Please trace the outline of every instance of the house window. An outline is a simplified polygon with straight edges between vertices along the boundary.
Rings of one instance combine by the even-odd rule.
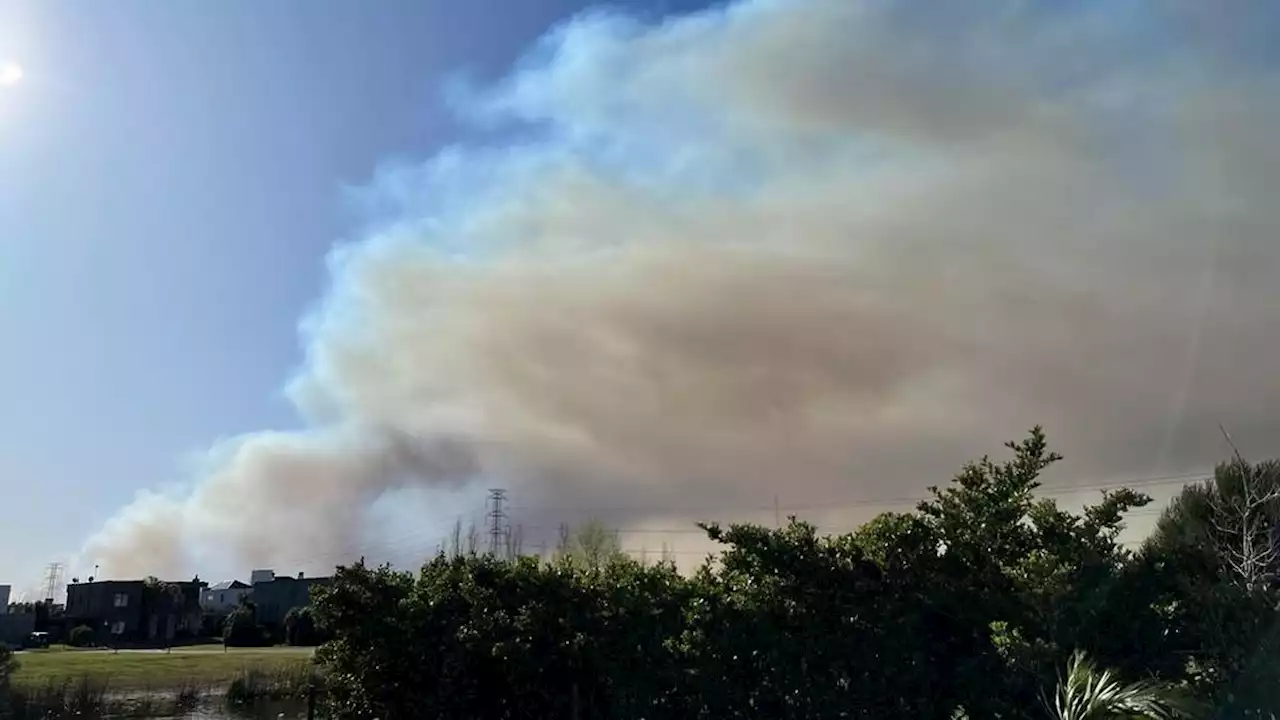
[[[115,593],[113,603],[114,607],[121,608],[128,606],[128,595],[124,593]]]
[[[124,634],[125,630],[125,621],[114,621],[111,626],[111,634],[116,635],[120,635]]]

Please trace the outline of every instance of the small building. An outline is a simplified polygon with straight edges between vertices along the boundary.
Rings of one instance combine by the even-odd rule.
[[[327,585],[332,581],[329,577],[308,578],[299,572],[296,577],[276,576],[272,573],[270,580],[261,579],[253,584],[252,598],[256,608],[256,622],[275,634],[282,631],[285,618],[289,611],[295,608],[301,608],[310,606],[312,588]],[[255,576],[259,578],[266,577],[256,573],[269,571],[255,571]]]
[[[0,644],[9,647],[20,647],[24,645],[31,634],[35,631],[36,623],[36,615],[32,613],[6,613],[0,616]]]
[[[201,608],[206,613],[216,615],[225,615],[237,608],[252,591],[252,586],[238,580],[232,580],[214,584],[203,590],[201,597]]]
[[[84,624],[94,630],[95,641],[102,644],[141,643],[167,643],[182,634],[194,633],[199,629],[201,620],[200,598],[206,583],[195,581],[152,584],[143,580],[74,583],[67,586],[66,620],[68,628]]]

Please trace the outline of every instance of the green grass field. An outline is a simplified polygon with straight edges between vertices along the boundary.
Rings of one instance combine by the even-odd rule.
[[[287,647],[228,649],[225,653],[221,646],[176,649],[168,653],[161,651],[132,651],[76,650],[57,648],[24,652],[16,655],[20,665],[12,680],[16,685],[35,687],[67,681],[74,682],[86,677],[106,683],[113,690],[160,690],[192,684],[213,687],[225,685],[236,675],[247,668],[274,671],[305,667],[310,661],[312,649]]]

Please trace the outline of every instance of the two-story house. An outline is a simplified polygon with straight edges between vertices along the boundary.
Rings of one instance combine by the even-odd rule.
[[[268,571],[255,571],[256,580],[253,585],[252,598],[256,608],[256,621],[274,633],[282,632],[285,617],[291,609],[307,607],[311,604],[311,592],[314,587],[330,584],[332,578],[326,577],[307,578],[300,572],[296,577],[270,575],[270,579],[266,579],[261,573]]]
[[[93,629],[96,641],[103,644],[124,643],[155,643],[171,641],[180,633],[197,631],[200,624],[200,595],[206,584],[198,581],[163,583],[140,580],[118,581],[110,580],[68,584],[65,616],[71,626],[84,625]]]

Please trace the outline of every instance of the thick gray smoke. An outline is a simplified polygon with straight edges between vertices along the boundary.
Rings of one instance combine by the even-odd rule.
[[[332,291],[305,324],[307,362],[290,389],[311,430],[251,434],[217,449],[189,495],[144,495],[90,540],[84,552],[113,574],[190,572],[202,557],[236,565],[341,561],[370,537],[368,507],[405,487],[444,504],[423,518],[423,532],[445,534],[466,488],[507,487],[529,527],[553,527],[563,508],[596,512],[614,523],[670,525],[713,507],[788,505],[829,506],[914,495],[1039,422],[1068,459],[1053,480],[1062,485],[1206,468],[1223,456],[1220,422],[1250,454],[1274,453],[1280,425],[1280,293],[1278,79],[1260,28],[1277,26],[1263,3],[1227,2],[1211,17],[1176,1],[1136,13],[1124,3],[1050,3],[753,0],[652,25],[605,13],[580,18],[555,32],[503,84],[459,97],[460,110],[480,122],[518,124],[521,142],[450,150],[421,166],[387,170],[367,192],[384,221],[365,240],[334,251]]]

